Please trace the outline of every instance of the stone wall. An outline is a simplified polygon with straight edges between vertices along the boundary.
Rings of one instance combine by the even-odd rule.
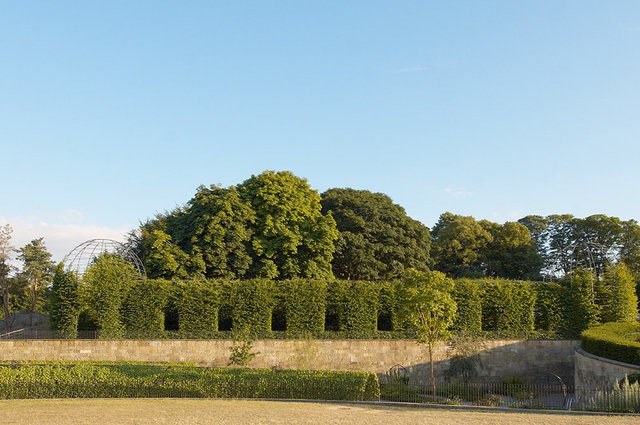
[[[429,375],[428,354],[426,348],[410,340],[259,340],[254,342],[253,351],[259,353],[251,362],[251,367],[352,370],[366,370],[381,374],[400,364],[410,372],[413,382],[424,382]],[[0,340],[0,360],[68,360],[172,362],[191,361],[203,366],[222,367],[227,365],[233,341],[223,340]],[[575,341],[519,340],[495,340],[484,343],[480,356],[479,378],[496,381],[516,377],[521,379],[552,378],[550,374],[560,375],[568,384],[573,380],[573,361]],[[449,365],[450,353],[446,345],[438,344],[434,351],[434,365],[437,376],[442,377]]]
[[[640,373],[640,366],[633,365],[597,356],[586,352],[578,346],[575,350],[575,388],[584,392],[588,392],[598,388],[611,388],[615,382],[621,379],[626,375],[636,373]]]

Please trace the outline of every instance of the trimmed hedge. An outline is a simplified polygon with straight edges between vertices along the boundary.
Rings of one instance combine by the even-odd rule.
[[[285,324],[284,329],[293,333],[320,332],[324,332],[327,290],[327,286],[326,282],[315,280],[296,279],[282,282],[279,288],[282,295],[283,307],[285,319]]]
[[[611,322],[585,330],[581,335],[581,346],[585,351],[598,356],[640,366],[640,323],[634,322]]]
[[[378,301],[379,286],[376,282],[358,281],[331,281],[328,287],[326,329],[329,330],[355,332],[375,332],[377,327],[379,300]]]
[[[458,331],[463,331],[469,333],[476,333],[482,331],[482,290],[480,285],[468,279],[457,279],[454,288],[452,295],[457,304],[457,312],[452,329]]]
[[[570,289],[565,286],[555,283],[537,283],[535,287],[536,292],[535,319],[535,329],[540,330],[558,332],[563,332],[567,330],[567,316],[571,294]]]
[[[259,334],[272,331],[272,312],[276,302],[275,291],[275,282],[267,279],[252,279],[248,280],[234,281],[225,286],[227,294],[228,306],[230,313],[232,325],[232,330],[240,333],[247,332],[254,334]]]
[[[161,280],[142,280],[133,284],[123,303],[122,310],[122,320],[128,333],[136,332],[141,333],[145,332],[162,331],[165,329],[165,316],[163,309],[167,302],[169,290],[169,282]]]
[[[488,280],[480,282],[483,286],[482,307],[482,329],[488,331],[534,331],[534,310],[536,295],[529,283],[513,281]]]
[[[293,370],[273,371],[269,369],[210,369],[184,365],[144,365],[137,363],[97,363],[87,362],[65,363],[51,362],[42,364],[25,363],[11,364],[0,364],[0,398],[10,399],[21,398],[113,398],[178,397],[314,399],[323,400],[379,400],[380,392],[377,376],[371,372],[347,371],[319,371]]]
[[[185,282],[178,282],[173,289],[175,298],[173,302],[177,312],[179,329],[184,332],[210,332],[218,330],[218,317],[220,290],[218,282],[214,281],[189,281]]]

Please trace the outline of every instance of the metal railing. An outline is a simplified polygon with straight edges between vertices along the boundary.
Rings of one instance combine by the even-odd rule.
[[[507,382],[481,382],[437,383],[434,395],[432,384],[412,384],[404,377],[385,376],[381,381],[381,400],[385,401],[419,403],[428,403],[509,408],[586,410],[592,411],[640,413],[640,385],[637,384],[588,389],[575,389],[571,386],[560,384],[511,383]]]

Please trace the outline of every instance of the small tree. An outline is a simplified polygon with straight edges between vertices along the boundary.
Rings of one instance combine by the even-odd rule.
[[[8,224],[0,227],[0,294],[2,298],[2,302],[4,317],[6,332],[9,333],[11,326],[11,310],[9,300],[9,274],[12,267],[10,264],[11,256],[13,252],[13,248],[11,245],[11,235],[13,231],[12,227]]]
[[[49,306],[50,320],[50,328],[63,338],[75,339],[77,335],[78,321],[78,316],[82,306],[82,302],[77,280],[73,272],[65,271],[62,262],[56,266],[52,284],[51,301]]]
[[[417,329],[418,343],[427,345],[429,355],[430,371],[433,396],[436,397],[436,387],[433,364],[433,348],[437,342],[447,340],[450,335],[449,329],[453,324],[455,317],[457,306],[451,295],[454,285],[454,281],[441,272],[434,271],[422,272],[410,268],[400,286],[401,295],[398,299],[402,300],[399,311],[399,317]]]
[[[31,242],[18,250],[18,254],[17,258],[24,263],[23,269],[21,273],[30,286],[29,293],[31,300],[31,305],[30,326],[33,326],[33,316],[37,307],[39,291],[40,287],[48,286],[51,281],[54,266],[51,260],[51,254],[47,251],[42,237],[31,241]]]

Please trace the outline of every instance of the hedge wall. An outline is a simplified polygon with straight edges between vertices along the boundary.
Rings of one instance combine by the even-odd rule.
[[[46,364],[0,364],[0,398],[84,398],[195,397],[218,398],[266,398],[377,401],[380,395],[377,375],[371,372],[345,371],[325,371],[253,369],[214,369],[175,365],[148,365],[120,363],[94,363],[90,362],[62,363],[53,362]]]
[[[219,299],[220,286],[218,281],[186,281],[176,282],[173,288],[174,294],[174,302],[178,317],[178,325],[180,330],[184,332],[205,332],[218,330],[218,312],[220,303]]]
[[[127,337],[160,335],[167,330],[186,338],[209,337],[229,331],[248,333],[253,337],[273,337],[273,331],[282,331],[293,337],[303,334],[316,335],[333,332],[362,337],[375,337],[376,332],[416,334],[398,321],[397,312],[402,300],[398,298],[398,282],[330,281],[299,279],[279,282],[263,279],[237,281],[221,280],[177,281],[149,281],[128,283],[117,291],[109,292],[108,305],[97,299],[110,287],[101,283],[93,288],[93,308],[86,308],[86,288],[77,285],[74,277],[60,270],[56,274],[53,286],[51,320],[52,328],[65,336],[75,337],[79,313],[88,329],[108,330],[102,337]],[[571,282],[541,283],[486,279],[482,280],[456,279],[452,295],[459,308],[452,330],[470,333],[488,332],[506,337],[575,337],[588,326],[596,322],[598,307],[592,301],[590,280],[578,273]],[[98,320],[101,312],[106,312],[102,320]]]
[[[585,330],[581,335],[581,345],[584,350],[595,355],[622,362],[640,366],[640,342],[638,336],[640,333],[640,323],[636,322],[611,322]]]
[[[457,331],[463,331],[471,333],[476,333],[482,331],[482,289],[479,284],[468,279],[456,279],[452,296],[457,305],[457,311],[455,320],[452,328]]]
[[[243,333],[248,332],[254,334],[258,334],[271,331],[272,327],[272,312],[275,305],[276,298],[275,289],[275,282],[267,279],[254,279],[250,280],[234,281],[229,284],[225,285],[227,295],[228,305],[231,315],[232,330]]]
[[[378,299],[379,287],[376,282],[357,281],[335,281],[329,282],[327,302],[327,330],[363,332],[373,332],[377,330],[378,310],[379,304]]]
[[[534,331],[534,310],[536,295],[532,288],[530,283],[513,281],[486,280],[480,282],[483,288],[482,297],[482,329],[489,331],[509,331],[513,330],[520,331]]]
[[[327,291],[327,286],[326,282],[315,280],[297,279],[283,282],[279,286],[279,291],[282,295],[283,309],[285,320],[285,324],[284,328],[288,331],[294,333],[319,332],[324,332]]]
[[[134,283],[130,289],[123,303],[122,310],[122,320],[128,333],[143,332],[164,331],[165,327],[165,314],[163,310],[167,302],[170,286],[170,282],[162,280],[145,280]]]

